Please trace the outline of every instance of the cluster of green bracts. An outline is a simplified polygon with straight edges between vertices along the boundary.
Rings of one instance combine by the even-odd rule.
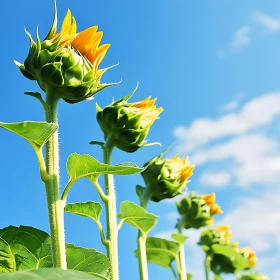
[[[55,14],[52,26],[46,38],[41,42],[37,33],[36,43],[29,33],[30,43],[30,50],[23,64],[16,62],[23,75],[30,80],[35,80],[46,95],[44,99],[40,93],[26,93],[40,100],[45,112],[45,122],[0,123],[0,127],[18,134],[32,145],[38,158],[41,178],[45,186],[49,217],[50,235],[32,227],[8,227],[0,230],[0,280],[6,280],[12,278],[25,280],[42,279],[92,280],[96,279],[119,280],[118,233],[124,222],[138,228],[137,247],[135,253],[139,263],[139,276],[141,280],[149,280],[148,261],[172,270],[175,280],[188,280],[192,277],[187,270],[184,247],[186,239],[185,230],[203,228],[213,224],[214,215],[223,213],[215,201],[215,194],[199,195],[193,192],[187,196],[185,192],[188,181],[193,174],[194,166],[189,163],[188,158],[181,158],[178,154],[172,158],[164,158],[165,151],[153,158],[141,168],[133,164],[124,164],[112,165],[112,153],[115,148],[131,153],[149,145],[145,140],[152,125],[164,109],[155,106],[156,99],[147,98],[138,102],[129,102],[134,92],[102,109],[97,104],[97,120],[104,137],[104,142],[92,141],[91,145],[99,145],[103,151],[103,163],[89,155],[71,154],[66,165],[69,180],[61,193],[57,111],[58,104],[61,99],[69,103],[74,103],[89,99],[95,94],[111,84],[101,84],[101,77],[110,67],[103,69],[97,69],[110,44],[99,45],[103,34],[94,26],[77,34],[76,21],[69,10],[63,22],[61,31],[57,33],[57,14],[55,5]],[[265,276],[253,272],[241,273],[254,267],[256,263],[255,253],[250,248],[239,248],[236,243],[230,243],[229,227],[221,226],[217,228],[208,228],[202,233],[199,244],[205,252],[205,276],[208,280],[210,271],[214,273],[217,280],[224,273],[236,274],[239,280],[266,280]],[[64,212],[70,213],[90,218],[97,224],[101,241],[107,251],[107,256],[93,249],[79,247],[65,242]],[[147,236],[155,226],[159,218],[146,210],[149,202],[159,202],[181,195],[181,201],[177,203],[179,217],[171,240]],[[126,200],[120,204],[120,213],[117,214],[116,194],[117,189],[114,185],[114,175],[129,175],[141,173],[145,183],[145,187],[137,185],[136,190],[140,206]],[[67,204],[68,195],[75,182],[82,178],[87,178],[96,188],[105,207],[106,224],[102,225],[99,218],[102,214],[102,204],[92,201]],[[99,177],[104,175],[104,185],[100,184]]]

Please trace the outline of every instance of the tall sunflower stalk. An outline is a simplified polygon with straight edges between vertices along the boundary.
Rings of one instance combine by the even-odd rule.
[[[105,71],[110,68],[98,69],[100,63],[104,57],[110,45],[106,44],[99,46],[102,36],[102,32],[97,32],[98,26],[93,26],[77,34],[77,23],[69,9],[62,25],[61,31],[57,33],[57,10],[55,1],[55,13],[52,26],[46,38],[41,42],[37,31],[36,42],[33,40],[30,34],[26,32],[30,40],[30,49],[28,55],[23,64],[15,62],[24,76],[31,80],[35,80],[46,95],[45,102],[38,93],[29,94],[38,98],[43,105],[45,112],[45,118],[47,123],[53,123],[58,125],[57,110],[57,106],[60,99],[62,99],[69,103],[76,103],[90,98],[99,91],[112,84],[101,84],[100,80]],[[45,184],[48,207],[52,246],[53,262],[55,267],[67,269],[65,246],[64,217],[64,212],[65,202],[60,199],[60,194],[59,153],[58,131],[56,131],[46,144],[45,159],[40,155],[40,164],[41,178]]]

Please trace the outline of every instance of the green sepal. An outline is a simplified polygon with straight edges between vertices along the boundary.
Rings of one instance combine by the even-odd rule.
[[[45,39],[43,40],[47,40],[50,39],[56,34],[57,28],[57,9],[56,0],[54,0],[54,16],[52,25]]]

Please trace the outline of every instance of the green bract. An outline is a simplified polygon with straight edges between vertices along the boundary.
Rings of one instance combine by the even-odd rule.
[[[188,197],[184,197],[181,201],[176,203],[177,205],[178,212],[180,213],[181,217],[180,223],[185,229],[194,228],[198,229],[211,223],[213,215],[212,215],[210,207],[206,202],[205,200],[200,197],[202,196],[198,196],[193,193],[191,193]]]
[[[152,100],[148,98],[139,102],[132,103],[128,103],[129,98],[134,94],[135,89],[131,94],[113,103],[102,110],[97,103],[97,120],[104,135],[106,142],[109,138],[115,147],[126,152],[135,152],[146,144],[145,140],[151,126],[161,112],[163,108],[156,108],[155,103],[156,99]]]
[[[172,198],[180,194],[185,187],[188,179],[192,174],[194,166],[190,165],[186,157],[185,159],[181,159],[177,156],[171,159],[162,159],[162,154],[147,162],[144,166],[148,167],[141,173],[143,177],[147,187],[147,191],[150,195],[150,199],[153,201],[158,202],[164,199]]]

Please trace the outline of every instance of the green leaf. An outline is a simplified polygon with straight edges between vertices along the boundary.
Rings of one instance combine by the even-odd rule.
[[[235,251],[232,247],[225,245],[214,244],[212,247],[213,252],[216,254],[222,255],[230,259],[235,268],[239,270],[242,270],[250,267],[250,265],[248,259],[247,259],[240,254]]]
[[[158,217],[152,214],[147,212],[144,208],[129,201],[125,201],[121,203],[120,208],[121,213],[117,217],[121,219],[125,222],[137,228],[144,233],[148,233],[156,224],[158,219]]]
[[[183,243],[189,238],[183,235],[178,233],[175,233],[170,236],[175,240],[175,241],[181,245],[185,244]]]
[[[19,272],[0,274],[0,280],[54,280],[78,280],[76,279],[83,280],[94,280],[107,279],[105,278],[100,276],[100,277],[93,276],[82,272],[71,270],[64,270],[56,268],[42,268],[44,269],[40,269],[33,271],[29,271]]]
[[[113,166],[101,163],[90,155],[81,155],[74,153],[68,157],[67,164],[67,170],[70,181],[75,181],[81,178],[85,177],[95,182],[100,174],[106,174],[127,175],[136,174],[141,172],[145,169],[140,168],[135,165],[129,163]]]
[[[148,237],[146,242],[146,246],[147,260],[149,262],[155,263],[163,267],[167,268],[171,268],[171,264],[175,259],[177,256],[179,249],[179,244],[175,242],[160,238],[152,237]]]
[[[100,217],[102,210],[102,205],[99,203],[98,203],[90,201],[83,203],[79,203],[67,204],[65,207],[65,212],[66,212],[82,216],[90,218],[94,220],[94,221],[98,221]]]
[[[32,145],[38,148],[42,147],[48,140],[52,135],[58,128],[57,124],[42,122],[30,122],[8,123],[4,123],[0,122],[0,127],[1,127],[16,134],[20,136],[26,140]]]
[[[193,279],[193,275],[188,273],[187,274],[187,280],[192,280]]]
[[[10,272],[26,270],[35,270],[39,268],[48,268],[53,266],[52,262],[51,243],[50,237],[47,233],[32,227],[22,226],[18,227],[10,226],[0,230],[0,272]],[[108,258],[103,254],[93,249],[78,247],[72,244],[66,244],[67,263],[69,269],[71,269],[83,271],[93,275],[105,277],[106,280],[109,272],[110,264]]]
[[[41,268],[45,268],[52,267],[52,261],[51,246],[50,239],[48,234],[40,230],[30,227],[22,226],[18,227],[10,226],[0,230],[0,272],[11,272],[23,270],[31,270]]]
[[[108,258],[103,254],[99,252],[94,249],[89,249],[81,247],[78,247],[72,244],[67,244],[66,250],[67,252],[67,268],[81,271],[86,272],[92,275],[101,276],[105,277],[107,279],[109,274],[110,264]]]

